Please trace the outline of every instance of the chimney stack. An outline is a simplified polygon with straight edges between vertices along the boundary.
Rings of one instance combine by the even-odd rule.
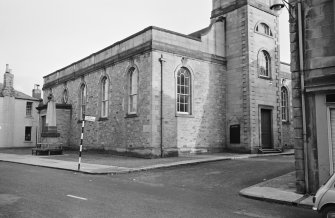
[[[6,71],[4,75],[4,80],[2,92],[3,96],[7,96],[12,97],[14,96],[14,90],[13,86],[14,76],[15,75],[11,74],[11,69],[9,69],[9,65],[7,63],[6,65]]]
[[[41,99],[41,89],[40,91],[39,86],[40,85],[36,84],[35,83],[34,88],[32,91],[32,97],[37,99]]]

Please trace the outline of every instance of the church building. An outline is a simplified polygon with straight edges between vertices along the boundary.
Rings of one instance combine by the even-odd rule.
[[[77,148],[80,142],[83,114],[96,117],[96,122],[85,122],[84,145],[87,149],[102,149],[121,154],[145,157],[160,157],[175,156],[193,153],[206,153],[221,152],[227,150],[239,152],[252,153],[280,150],[286,145],[291,147],[292,141],[290,134],[292,117],[291,102],[291,76],[288,65],[280,62],[279,41],[279,19],[269,8],[269,0],[212,0],[213,7],[208,27],[187,35],[156,27],[151,26],[114,44],[50,74],[44,76],[44,104],[47,104],[47,96],[52,93],[56,102],[57,126],[60,135],[59,140],[66,146]],[[40,106],[41,127],[45,119],[46,106]]]

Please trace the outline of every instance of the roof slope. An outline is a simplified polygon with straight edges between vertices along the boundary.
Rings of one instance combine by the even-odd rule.
[[[207,27],[198,31],[194,32],[188,35],[190,36],[201,39],[201,36],[207,33],[208,32],[209,32],[211,26]]]
[[[14,96],[16,99],[20,99],[29,100],[38,101],[38,99],[32,97],[21,92],[14,89]],[[2,92],[1,92],[3,88],[3,84],[1,82],[0,84],[0,97],[3,97]]]

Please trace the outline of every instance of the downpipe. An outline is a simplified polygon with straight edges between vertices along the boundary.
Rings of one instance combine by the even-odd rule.
[[[299,43],[299,63],[301,88],[300,93],[301,91],[301,96],[302,116],[302,130],[303,138],[304,158],[304,165],[305,171],[304,175],[305,179],[305,190],[307,194],[309,191],[309,179],[308,174],[309,170],[308,163],[308,152],[306,124],[306,117],[305,98],[305,94],[304,73],[304,63],[303,44],[303,40],[302,19],[302,10],[301,1],[299,1],[298,4],[298,23]]]
[[[166,61],[163,57],[163,55],[162,54],[160,59],[159,57],[160,67],[161,65],[161,86],[160,90],[161,94],[160,109],[160,131],[161,135],[160,140],[160,155],[162,159],[164,156],[163,136],[163,103],[163,96],[164,92],[163,87],[163,72],[164,62],[166,62]]]

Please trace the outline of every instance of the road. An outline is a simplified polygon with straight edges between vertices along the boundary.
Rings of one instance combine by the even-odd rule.
[[[213,162],[190,166],[186,166],[128,174],[104,176],[98,175],[88,175],[66,171],[10,163],[0,162],[0,217],[127,217],[223,217],[232,218],[236,217],[253,218],[315,218],[319,216],[309,209],[271,203],[245,198],[238,195],[239,190],[268,179],[285,174],[294,170],[294,160],[292,156],[278,156],[272,157]]]

